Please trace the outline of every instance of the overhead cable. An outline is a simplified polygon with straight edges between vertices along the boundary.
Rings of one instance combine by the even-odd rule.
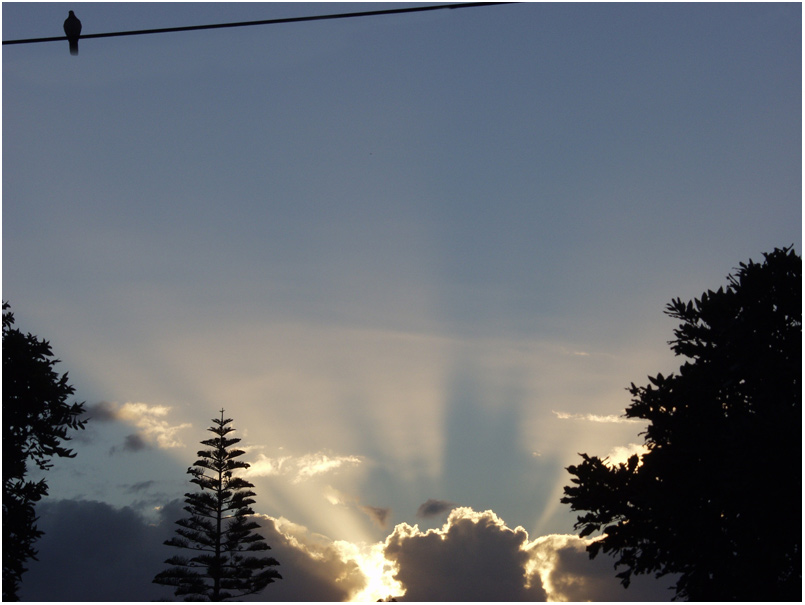
[[[476,2],[472,3],[461,3],[368,11],[272,19],[264,20],[175,27],[138,30],[81,35],[80,40],[98,38],[175,32],[265,25],[323,20],[352,18],[429,11],[447,9],[459,9],[507,4],[511,4],[515,2]],[[50,42],[67,40],[66,35],[56,37],[36,38],[13,40],[3,40],[2,45]]]

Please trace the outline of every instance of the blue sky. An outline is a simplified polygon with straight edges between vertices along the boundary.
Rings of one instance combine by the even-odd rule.
[[[492,540],[537,579],[510,598],[625,599],[667,594],[662,582],[622,591],[610,577],[611,563],[586,562],[572,528],[574,517],[558,500],[579,452],[618,457],[638,446],[642,427],[618,417],[629,403],[627,385],[679,367],[667,347],[674,325],[662,312],[673,297],[689,299],[721,284],[738,263],[791,243],[801,253],[801,6],[797,4],[523,4],[356,19],[82,40],[78,57],[69,56],[66,41],[3,47],[3,291],[21,328],[48,339],[94,418],[74,442],[78,458],[58,463],[48,475],[52,495],[43,505],[43,561],[23,579],[29,598],[56,598],[44,581],[69,539],[57,530],[66,518],[108,516],[111,526],[148,544],[129,591],[142,600],[170,595],[147,583],[160,570],[176,500],[189,489],[185,473],[218,410],[225,408],[245,446],[260,513],[285,548],[284,581],[266,588],[263,598],[380,598],[389,588],[390,571],[377,566],[378,549],[396,557],[397,591],[421,599],[461,583],[426,584],[433,536],[467,526]],[[3,40],[58,36],[69,7],[82,20],[84,34],[413,6],[409,4],[301,3],[3,3]],[[99,558],[97,594],[67,580],[61,589],[74,600],[111,599],[125,580],[102,567],[115,556]],[[438,514],[416,514],[431,499]]]

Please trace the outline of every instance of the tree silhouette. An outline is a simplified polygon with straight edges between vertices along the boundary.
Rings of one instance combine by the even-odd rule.
[[[689,358],[675,375],[649,377],[649,386],[628,388],[633,398],[625,416],[650,421],[644,434],[647,452],[616,466],[582,453],[583,463],[566,469],[574,476],[561,501],[586,514],[579,516],[576,525],[583,537],[602,530],[603,536],[588,546],[591,558],[601,551],[620,556],[615,565],[627,567],[617,575],[627,587],[633,573],[679,574],[674,597],[700,601],[801,600],[801,258],[788,247],[764,255],[764,263],[741,263],[734,276],[728,276],[728,286],[687,303],[675,298],[665,312],[681,322],[670,345],[675,354]]]
[[[176,555],[164,562],[172,567],[156,575],[153,582],[176,587],[175,595],[194,600],[206,598],[213,602],[257,593],[281,576],[273,567],[280,564],[272,557],[257,557],[249,554],[270,549],[262,536],[251,531],[261,527],[248,516],[255,514],[250,506],[254,501],[253,485],[234,474],[235,470],[248,468],[249,464],[235,459],[244,454],[243,450],[231,449],[241,439],[225,437],[235,429],[228,426],[232,419],[225,419],[222,408],[221,418],[212,420],[215,426],[207,429],[217,437],[200,442],[211,449],[198,451],[199,458],[187,472],[193,477],[190,481],[201,488],[200,492],[185,494],[185,509],[192,516],[177,521],[176,537],[166,541],[166,545],[197,551],[196,555],[189,558]]]
[[[67,374],[59,376],[52,368],[60,360],[52,358],[53,354],[48,342],[13,328],[14,316],[5,301],[2,306],[3,390],[2,410],[3,420],[3,490],[2,513],[3,537],[3,600],[18,600],[18,592],[27,559],[37,559],[33,543],[44,534],[36,526],[35,503],[48,494],[48,487],[44,478],[36,482],[26,480],[29,462],[34,462],[40,470],[52,468],[51,458],[55,456],[72,458],[76,455],[60,443],[69,440],[67,429],[83,429],[86,422],[78,419],[84,411],[83,403],[67,404],[67,398],[75,392],[67,381]]]

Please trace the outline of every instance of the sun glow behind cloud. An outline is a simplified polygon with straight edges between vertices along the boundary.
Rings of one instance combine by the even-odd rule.
[[[238,410],[231,412],[240,427],[246,415],[250,443],[268,444],[298,452],[314,452],[306,459],[283,459],[286,455],[257,457],[251,473],[286,473],[290,467],[304,479],[336,466],[360,464],[351,451],[356,445],[389,455],[404,473],[423,470],[434,477],[438,476],[443,437],[441,418],[444,342],[437,337],[332,325],[270,323],[238,318],[232,324],[191,330],[192,337],[170,342],[172,363],[188,365],[175,370],[177,376],[193,376],[192,391],[200,393],[198,405],[210,407],[221,401],[238,401]],[[199,375],[198,368],[216,369]]]
[[[375,542],[332,541],[284,518],[265,517],[288,545],[308,556],[322,566],[341,570],[334,580],[349,592],[347,600],[354,602],[371,602],[392,597],[405,597],[420,601],[430,594],[433,600],[459,600],[468,601],[495,597],[499,600],[586,600],[592,596],[584,574],[590,570],[568,566],[568,556],[580,554],[579,561],[588,560],[584,549],[590,541],[570,535],[548,535],[531,540],[523,527],[511,528],[492,511],[477,512],[468,507],[460,507],[453,510],[440,528],[421,531],[417,525],[400,524],[383,540]],[[617,591],[615,578],[609,578],[610,590]],[[490,583],[487,577],[490,573],[503,583]],[[337,567],[332,562],[337,559],[341,562]]]
[[[183,327],[184,338],[172,334],[168,324],[151,347],[171,362],[176,379],[175,391],[198,397],[185,407],[129,405],[118,419],[139,426],[155,441],[161,429],[161,444],[178,443],[177,430],[189,425],[169,420],[180,415],[193,420],[193,426],[204,426],[222,405],[233,421],[250,466],[244,475],[257,484],[266,512],[279,513],[292,507],[300,512],[299,520],[342,539],[372,539],[371,527],[413,518],[417,506],[431,496],[457,498],[449,494],[423,493],[403,506],[396,504],[393,518],[384,511],[389,504],[406,496],[406,490],[423,481],[445,482],[455,447],[472,435],[459,436],[448,431],[457,414],[480,414],[487,419],[470,425],[473,431],[489,431],[488,421],[510,412],[520,417],[501,437],[510,441],[512,454],[520,449],[528,459],[538,450],[540,463],[569,450],[568,442],[578,443],[572,451],[592,451],[601,430],[604,452],[623,442],[619,436],[631,423],[615,422],[618,416],[583,417],[579,414],[547,413],[546,401],[575,411],[592,401],[608,410],[624,404],[623,386],[629,377],[618,375],[617,368],[628,363],[615,352],[580,356],[565,353],[580,349],[579,343],[554,342],[527,336],[506,338],[464,337],[362,328],[357,326],[264,322],[244,314],[213,324]],[[536,531],[560,508],[553,502],[561,493],[564,477],[557,477],[555,490],[544,495],[547,510],[533,506],[517,521]],[[368,477],[381,472],[393,478],[392,492],[362,493]],[[320,492],[324,479],[355,502],[338,510]],[[466,388],[471,386],[478,410],[467,408]],[[471,376],[469,383],[456,382],[455,376]],[[513,460],[500,460],[504,474]]]
[[[116,419],[140,427],[139,433],[164,446],[179,443],[177,431],[190,425],[174,421],[178,416],[193,420],[193,426],[205,426],[222,404],[231,418],[251,467],[243,475],[256,483],[264,513],[278,514],[294,509],[297,520],[339,539],[372,541],[386,525],[414,519],[419,504],[432,497],[468,504],[483,502],[483,487],[461,496],[447,492],[409,494],[412,487],[430,481],[444,485],[453,471],[457,452],[470,437],[483,439],[497,417],[512,413],[518,421],[489,433],[509,442],[511,447],[489,453],[501,457],[497,468],[505,475],[520,451],[537,468],[571,451],[609,451],[634,429],[613,415],[588,416],[546,411],[546,402],[574,411],[593,400],[604,409],[616,409],[624,404],[623,385],[629,381],[613,370],[627,363],[614,351],[607,354],[570,355],[581,345],[531,337],[491,338],[376,330],[344,325],[274,324],[240,315],[173,339],[169,325],[152,347],[173,362],[179,392],[184,378],[200,399],[182,408],[141,404],[113,405]],[[565,477],[558,476],[542,489],[539,500],[504,514],[533,531],[558,531],[555,521]],[[467,425],[472,434],[450,432],[451,422],[481,414]],[[197,440],[208,437],[203,431],[189,441],[181,461],[189,463]],[[390,478],[385,487],[366,492],[369,481],[380,474]],[[325,496],[330,485],[344,496],[337,506]],[[471,376],[469,382],[456,381],[455,376]],[[573,464],[573,458],[563,458],[558,464]]]
[[[286,518],[257,514],[254,519],[271,550],[268,554],[278,559],[283,580],[273,583],[256,598],[282,602],[299,601],[322,602],[371,602],[392,597],[423,601],[531,600],[576,601],[661,600],[664,586],[637,577],[627,592],[620,587],[612,572],[613,560],[602,554],[592,562],[585,550],[590,541],[569,535],[546,535],[532,540],[522,527],[511,528],[493,511],[477,512],[467,507],[454,509],[443,526],[427,531],[401,523],[381,540],[358,541],[334,540]],[[105,503],[83,500],[48,500],[42,503],[43,545],[50,554],[32,566],[30,580],[23,587],[31,597],[51,594],[47,579],[62,579],[66,600],[79,601],[78,595],[93,596],[85,600],[103,602],[117,598],[122,591],[140,601],[162,600],[169,595],[150,583],[155,569],[159,569],[168,553],[162,551],[162,544],[175,530],[174,519],[181,517],[182,501],[176,499],[155,511],[152,519],[137,515],[130,507],[116,508]],[[70,552],[79,541],[112,566],[88,564],[86,559],[52,554]],[[78,576],[86,577],[94,592],[89,593],[78,583],[68,581]],[[100,520],[106,531],[93,533]]]
[[[381,542],[370,544],[363,543],[359,544],[343,541],[338,541],[333,544],[345,559],[354,560],[367,580],[364,588],[350,598],[351,602],[372,602],[390,597],[403,595],[405,591],[402,585],[393,577],[398,571],[398,567],[384,556],[385,543]]]
[[[220,407],[226,408],[251,462],[258,512],[291,518],[316,533],[371,546],[402,521],[429,527],[442,521],[454,502],[495,513],[533,536],[570,531],[572,514],[558,502],[580,451],[622,462],[633,451],[641,425],[622,418],[629,382],[667,368],[669,328],[661,308],[673,296],[692,297],[719,281],[735,263],[773,245],[801,242],[801,135],[789,126],[801,113],[801,29],[796,6],[772,5],[633,5],[634,9],[527,4],[290,28],[265,37],[252,28],[213,38],[167,36],[138,55],[117,44],[60,67],[44,45],[20,46],[3,56],[8,144],[14,152],[5,154],[6,287],[31,329],[52,340],[82,399],[152,403],[113,404],[119,426],[87,427],[95,441],[63,475],[53,497],[97,497],[124,507],[145,496],[180,497],[187,489],[185,472]],[[129,19],[183,21],[196,9],[180,3],[152,6],[97,3],[95,24]],[[35,31],[48,9],[10,2],[10,29]],[[265,11],[259,4],[209,4],[204,7],[231,22],[225,13]],[[650,94],[626,95],[614,106],[609,81]],[[581,561],[577,542],[542,541]],[[124,476],[130,485],[156,482],[134,494],[115,486]],[[549,47],[568,60],[531,62]],[[356,586],[350,567],[339,566],[340,585]],[[482,43],[504,30],[512,44]],[[314,13],[316,6],[275,7],[280,11]],[[550,594],[571,586],[552,575]],[[455,525],[477,530],[475,520],[454,518]]]

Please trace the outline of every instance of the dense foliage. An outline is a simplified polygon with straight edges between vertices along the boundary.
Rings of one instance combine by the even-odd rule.
[[[574,485],[566,487],[563,502],[584,513],[575,524],[583,537],[600,530],[604,534],[588,547],[591,557],[602,551],[618,556],[617,565],[626,569],[617,574],[626,587],[634,573],[677,574],[676,598],[704,601],[746,600],[801,600],[801,369],[801,259],[789,247],[766,254],[764,263],[742,263],[725,288],[707,292],[691,303],[675,299],[667,307],[667,314],[681,322],[670,345],[676,354],[688,358],[675,375],[649,377],[649,386],[629,388],[633,401],[625,416],[649,421],[645,436],[646,454],[632,456],[626,464],[611,465],[597,457],[582,454],[583,462],[568,468]]]
[[[74,393],[74,388],[68,384],[67,374],[60,376],[52,369],[59,360],[54,358],[49,343],[31,334],[24,334],[13,327],[14,317],[8,304],[4,301],[2,335],[3,361],[3,399],[2,404],[3,426],[3,490],[2,513],[3,535],[3,600],[16,600],[22,576],[26,570],[26,560],[36,559],[35,541],[43,534],[36,526],[35,504],[49,493],[45,478],[35,481],[27,480],[29,462],[33,462],[41,470],[50,469],[52,457],[74,457],[72,450],[62,447],[62,442],[70,439],[67,435],[68,429],[83,429],[86,421],[78,420],[84,411],[83,404],[68,404],[66,399]]]
[[[202,491],[185,494],[185,510],[190,513],[190,517],[178,520],[177,536],[165,542],[167,545],[198,552],[192,557],[174,556],[165,561],[171,567],[155,576],[154,583],[176,587],[175,595],[197,600],[205,598],[214,601],[237,598],[260,591],[281,576],[273,567],[279,564],[273,557],[256,557],[252,553],[269,549],[262,536],[252,531],[260,527],[250,516],[255,514],[250,505],[254,503],[253,484],[234,474],[238,469],[246,469],[250,465],[236,459],[245,453],[241,450],[231,448],[241,439],[225,437],[235,429],[227,425],[233,420],[225,418],[221,409],[221,419],[212,419],[215,426],[208,429],[216,437],[200,442],[211,449],[198,451],[199,458],[187,472],[193,477],[190,481],[200,487]]]

